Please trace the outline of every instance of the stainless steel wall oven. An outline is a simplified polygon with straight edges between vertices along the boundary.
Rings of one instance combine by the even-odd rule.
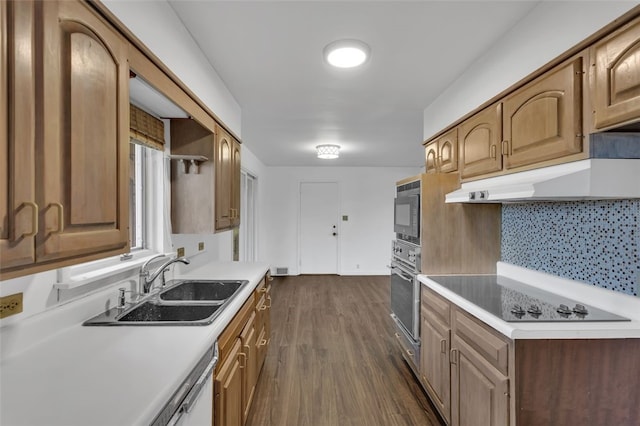
[[[403,349],[405,358],[410,361],[411,368],[415,368],[419,365],[420,353],[420,284],[416,276],[420,273],[421,258],[420,235],[420,180],[416,180],[397,187],[397,196],[394,202],[394,229],[397,238],[392,242],[390,295],[391,315],[396,327],[396,335]]]

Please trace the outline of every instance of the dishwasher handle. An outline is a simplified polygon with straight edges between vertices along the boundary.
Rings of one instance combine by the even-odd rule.
[[[172,426],[176,425],[184,414],[190,412],[194,404],[197,400],[202,390],[208,379],[212,378],[211,376],[219,358],[218,343],[216,342],[214,346],[214,355],[211,361],[207,366],[202,374],[193,386],[176,412],[172,417],[167,424],[167,426]]]

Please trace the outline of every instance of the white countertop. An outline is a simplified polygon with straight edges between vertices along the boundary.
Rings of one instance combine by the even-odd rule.
[[[212,324],[207,326],[106,326],[82,327],[82,321],[65,329],[53,337],[2,360],[0,364],[0,422],[1,426],[26,425],[104,426],[127,425],[148,425],[160,411],[202,356],[228,324],[268,270],[268,265],[263,263],[216,262],[186,273],[175,278],[250,280],[250,285],[244,288]]]
[[[510,339],[543,339],[614,338],[640,338],[640,298],[578,282],[500,262],[498,262],[498,275],[562,296],[570,298],[579,302],[632,319],[631,321],[613,322],[507,322],[472,303],[423,275],[417,276],[421,283],[492,327]]]

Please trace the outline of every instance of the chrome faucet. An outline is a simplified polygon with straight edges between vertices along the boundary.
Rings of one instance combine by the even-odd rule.
[[[156,278],[169,266],[174,263],[179,262],[189,265],[190,261],[186,258],[182,257],[180,258],[170,259],[157,268],[155,272],[151,273],[147,268],[150,262],[158,258],[167,256],[163,254],[159,254],[147,260],[142,266],[140,271],[139,284],[140,294],[145,294],[149,293],[152,285]]]

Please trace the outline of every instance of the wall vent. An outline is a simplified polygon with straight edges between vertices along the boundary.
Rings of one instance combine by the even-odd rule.
[[[289,274],[288,271],[288,267],[276,267],[274,273],[271,274],[274,276],[285,276]]]

